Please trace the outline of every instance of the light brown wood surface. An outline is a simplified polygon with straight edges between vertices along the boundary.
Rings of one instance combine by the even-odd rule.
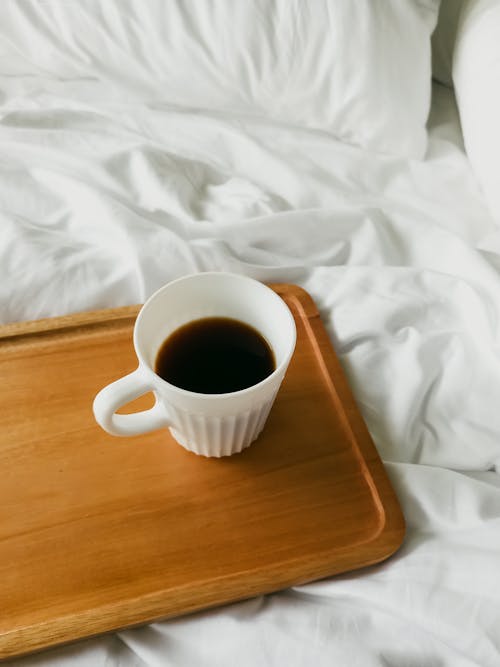
[[[130,438],[114,438],[97,427],[92,414],[92,400],[100,388],[136,367],[131,334],[138,306],[0,327],[0,658],[12,657],[77,639],[233,601],[373,564],[388,557],[402,544],[405,520],[311,297],[297,286],[277,285],[273,288],[284,298],[295,316],[298,334],[296,351],[263,434],[247,451],[225,459],[203,459],[181,448],[165,430]],[[153,402],[145,396],[131,407],[141,409]]]

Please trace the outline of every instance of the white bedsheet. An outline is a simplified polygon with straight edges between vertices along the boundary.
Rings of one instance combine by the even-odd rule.
[[[429,150],[424,163],[383,157],[341,144],[322,133],[236,117],[177,112],[114,100],[85,79],[47,85],[21,77],[2,82],[5,95],[0,123],[0,317],[6,322],[140,302],[166,281],[189,272],[218,269],[242,272],[260,279],[299,283],[314,296],[404,509],[409,529],[403,547],[392,559],[376,567],[204,613],[88,641],[12,662],[16,667],[69,665],[80,667],[159,665],[177,667],[331,666],[354,667],[499,667],[500,657],[500,235],[489,216],[464,154],[452,92],[435,86]]]

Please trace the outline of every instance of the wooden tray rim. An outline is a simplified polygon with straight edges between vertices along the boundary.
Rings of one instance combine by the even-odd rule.
[[[336,406],[364,474],[381,517],[377,529],[364,540],[351,545],[317,552],[315,560],[324,560],[327,554],[335,555],[336,561],[348,560],[349,567],[339,571],[343,573],[378,563],[390,557],[403,543],[405,532],[405,523],[403,513],[379,455],[363,420],[352,420],[349,415],[360,414],[337,356],[322,322],[316,305],[309,293],[297,285],[279,283],[268,285],[279,294],[285,293],[306,316],[304,322],[309,339],[314,346],[325,380],[336,399]],[[10,630],[0,634],[0,660],[58,646],[108,632],[114,632],[126,627],[133,627],[179,615],[170,613],[165,599],[167,588],[140,596],[141,602],[148,611],[138,620],[132,599],[96,606],[91,610],[71,613],[48,621]],[[140,304],[77,313],[61,316],[0,325],[0,348],[11,353],[18,344],[31,339],[41,342],[45,337],[76,335],[88,336],[89,328],[101,336],[104,328],[112,335],[118,328],[129,327],[141,308]],[[308,575],[301,558],[291,558],[267,569],[276,575],[276,591],[298,583],[295,572],[301,573],[304,582],[336,575],[321,570],[311,561]],[[203,602],[204,581],[199,580],[196,598],[186,605],[184,615],[213,606]],[[67,639],[68,618],[73,626],[85,625],[87,633],[76,640]],[[219,579],[229,582],[233,579],[235,589],[241,590],[242,573],[221,576],[205,581],[211,586]],[[246,598],[263,593],[257,586],[251,586],[252,574],[260,570],[257,566],[245,572],[249,584]],[[189,588],[186,584],[168,590],[168,596]],[[325,358],[320,346],[326,342],[332,353]],[[364,558],[362,548],[370,544],[371,560]],[[20,652],[14,648],[24,641],[26,649]],[[112,621],[117,615],[122,622],[118,628]],[[360,549],[357,558],[353,557],[352,548]],[[100,615],[97,622],[92,618],[98,609]],[[388,547],[387,534],[391,537]],[[242,597],[234,597],[234,603]],[[38,638],[33,641],[35,632]]]

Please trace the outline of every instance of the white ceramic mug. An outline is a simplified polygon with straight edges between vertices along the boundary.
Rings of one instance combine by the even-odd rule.
[[[262,430],[294,351],[296,339],[296,329],[292,314],[282,299],[273,291],[262,283],[244,276],[219,272],[210,272],[186,276],[164,286],[150,297],[139,312],[134,328],[133,341],[139,364],[137,370],[102,389],[95,398],[93,408],[96,420],[102,428],[113,435],[128,436],[168,427],[174,439],[187,449],[205,456],[227,456],[241,451],[255,440]],[[184,324],[205,317],[228,317],[249,324],[262,334],[273,350],[276,364],[275,370],[261,382],[242,390],[223,394],[203,394],[185,390],[169,383],[155,373],[154,368],[157,351],[168,336]],[[154,407],[146,411],[125,415],[116,414],[116,410],[128,402],[152,390],[156,399]]]

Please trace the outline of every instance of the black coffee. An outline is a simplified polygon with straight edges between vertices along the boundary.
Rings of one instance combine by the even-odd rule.
[[[155,364],[155,372],[161,377],[175,386],[195,392],[209,394],[235,392],[259,383],[275,370],[275,362],[272,349],[262,335],[252,327],[235,319],[218,317],[211,317],[192,321],[173,332],[164,342],[158,352]]]

